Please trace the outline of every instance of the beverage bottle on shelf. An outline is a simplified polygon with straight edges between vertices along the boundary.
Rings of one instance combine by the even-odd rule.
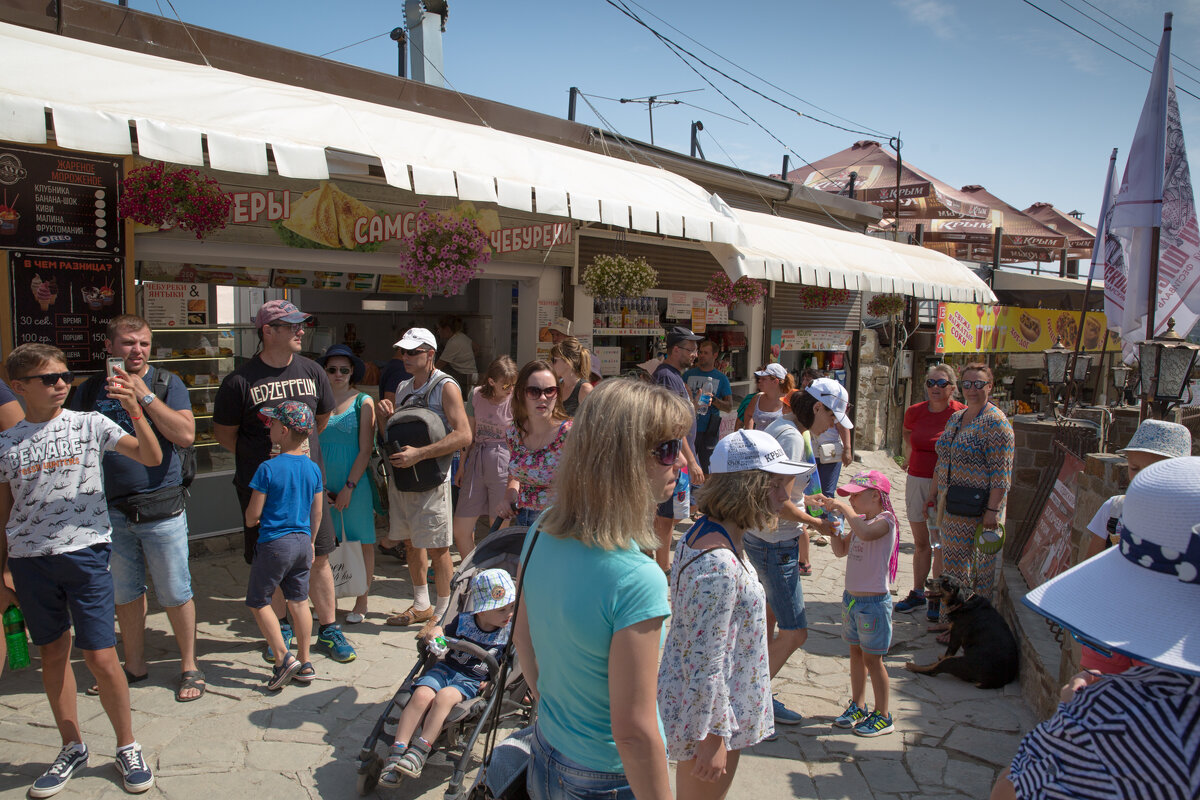
[[[604,312],[603,305],[603,301],[599,300],[595,300],[593,303],[593,328],[597,328],[601,329],[605,327],[607,321]]]
[[[619,301],[610,298],[607,303],[609,319],[609,327],[614,328],[621,328],[621,318]]]
[[[713,382],[711,378],[707,378],[702,388],[698,399],[697,414],[699,416],[707,414],[710,408],[714,392]]]
[[[621,326],[623,328],[628,328],[632,326],[632,322],[631,299],[622,297],[620,302],[621,308],[621,317],[622,321]]]
[[[26,634],[26,628],[23,614],[17,606],[12,605],[3,613],[3,624],[8,655],[8,665],[10,670],[18,670],[30,666],[30,659]]]

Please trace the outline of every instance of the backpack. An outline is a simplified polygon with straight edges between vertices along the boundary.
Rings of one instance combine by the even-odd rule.
[[[386,427],[386,443],[390,453],[392,444],[422,447],[441,440],[448,434],[446,425],[437,413],[428,408],[429,398],[435,388],[451,378],[443,373],[436,378],[431,377],[423,391],[410,393],[388,420]],[[410,467],[403,468],[392,465],[392,474],[395,488],[402,492],[424,492],[439,487],[445,482],[454,454],[449,453],[434,459],[425,459]]]
[[[89,378],[77,388],[78,400],[72,396],[73,405],[86,410],[93,410],[102,384],[107,378],[103,372]],[[197,466],[196,449],[194,445],[185,447],[173,445],[175,451],[180,463],[181,487],[185,489],[191,485],[195,477]],[[161,400],[165,402],[173,373],[161,368],[156,368],[151,391]]]

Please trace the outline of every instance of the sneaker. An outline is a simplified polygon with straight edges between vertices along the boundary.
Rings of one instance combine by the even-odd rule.
[[[867,709],[860,707],[852,700],[846,710],[834,720],[833,725],[840,728],[853,728],[868,717]]]
[[[117,751],[115,764],[123,779],[125,791],[132,793],[140,793],[149,790],[154,784],[154,777],[144,757],[142,748],[138,745],[134,745]]]
[[[891,715],[885,716],[876,711],[854,726],[853,731],[855,735],[863,737],[873,737],[892,733],[894,729]]]
[[[788,709],[784,704],[773,697],[772,698],[774,717],[775,724],[792,725],[800,724],[804,719],[800,713]]]
[[[53,796],[62,790],[72,776],[75,770],[84,768],[87,764],[88,758],[88,751],[82,744],[73,742],[62,747],[54,762],[33,784],[29,791],[29,796],[33,798],[44,798]]]
[[[909,613],[920,607],[925,606],[927,602],[924,591],[910,590],[906,598],[895,604],[894,610],[901,613]]]
[[[940,619],[940,599],[931,599],[928,603],[928,607],[926,612],[927,620],[934,623],[938,622]]]
[[[292,626],[288,623],[281,623],[280,626],[283,639],[288,650],[292,650],[295,646],[295,638]],[[272,649],[268,644],[263,653],[263,660],[273,665],[275,660]]]
[[[334,660],[341,663],[347,663],[356,659],[356,652],[346,639],[340,627],[334,623],[323,629],[318,635],[314,644],[314,649],[327,655]]]

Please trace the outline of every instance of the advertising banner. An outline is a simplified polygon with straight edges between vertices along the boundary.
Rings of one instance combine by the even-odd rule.
[[[1088,311],[1082,332],[1079,324],[1081,311],[982,305],[963,303],[940,303],[938,309],[935,352],[940,354],[997,352],[1016,353],[1040,352],[1053,346],[1057,340],[1065,347],[1073,350],[1082,335],[1082,351],[1100,351],[1108,321],[1103,313]],[[1106,351],[1118,353],[1121,349],[1120,339],[1110,333]]]
[[[781,352],[797,351],[808,352],[842,352],[851,350],[854,332],[833,330],[772,329],[771,334],[771,347],[772,357],[777,358]]]
[[[210,324],[208,301],[208,285],[194,283],[157,282],[143,283],[144,315],[151,328],[169,328],[193,326],[205,326]]]
[[[1077,481],[1084,467],[1083,461],[1071,453],[1063,450],[1064,460],[1057,477],[1054,488],[1040,513],[1033,533],[1026,545],[1019,562],[1019,568],[1031,590],[1069,568],[1072,562],[1071,527],[1075,512]]]

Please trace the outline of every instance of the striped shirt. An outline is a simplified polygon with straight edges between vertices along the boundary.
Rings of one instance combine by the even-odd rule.
[[[1072,702],[1060,705],[1055,716],[1033,729],[1022,741],[1011,764],[1010,776],[1018,798],[1080,798],[1084,800],[1119,800],[1149,798],[1156,800],[1192,800],[1200,796],[1200,677],[1180,674],[1148,665],[1110,676],[1078,692]]]

